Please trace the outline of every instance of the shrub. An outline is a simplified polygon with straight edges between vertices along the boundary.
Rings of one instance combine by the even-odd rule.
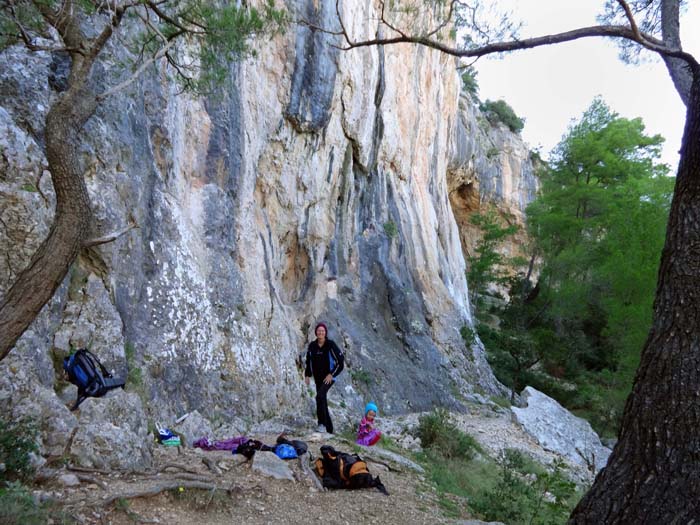
[[[524,127],[524,121],[522,118],[518,117],[512,107],[503,100],[493,101],[487,100],[481,104],[481,109],[487,116],[492,123],[500,122],[504,124],[514,133],[519,133]]]
[[[460,334],[465,343],[465,345],[469,348],[474,345],[477,341],[477,335],[476,331],[472,328],[466,325],[465,325],[460,328]]]
[[[378,446],[385,449],[399,453],[404,452],[402,448],[391,438],[390,438],[384,434],[382,434],[378,443]]]
[[[391,239],[398,235],[398,230],[397,226],[393,221],[390,221],[385,223],[384,224],[383,226],[385,234]]]
[[[0,488],[0,523],[7,525],[42,525],[48,522],[48,516],[46,510],[37,504],[29,491],[18,482],[8,484],[7,488]]]
[[[577,499],[576,485],[563,476],[563,463],[555,462],[551,471],[544,470],[515,449],[506,449],[498,462],[499,472],[497,484],[489,490],[476,494],[471,500],[473,508],[480,514],[483,519],[501,521],[515,525],[521,524],[556,525],[565,522]]]
[[[143,386],[143,372],[141,368],[136,365],[136,351],[134,345],[130,342],[126,342],[125,347],[125,353],[128,369],[127,383],[131,386],[133,386],[137,388]]]
[[[452,420],[450,414],[444,409],[437,409],[419,419],[418,436],[424,449],[429,449],[448,459],[458,458],[463,459],[471,459],[481,450],[475,439],[458,429]]]
[[[372,381],[372,377],[370,373],[363,369],[357,369],[355,370],[350,370],[351,379],[355,382],[362,383],[367,386],[371,385]]]
[[[462,87],[463,91],[470,94],[474,99],[478,100],[478,95],[479,87],[477,79],[477,71],[473,67],[469,66],[464,71],[461,76],[462,83]]]
[[[37,428],[35,423],[31,419],[25,418],[14,421],[10,420],[5,416],[0,416],[0,464],[4,464],[5,468],[0,474],[0,479],[9,480],[26,479],[30,478],[34,470],[31,463],[31,453],[37,452],[38,448],[36,441]]]
[[[502,396],[498,396],[492,395],[493,396],[489,396],[489,399],[497,405],[503,408],[509,408],[512,406],[511,401],[507,398]]]

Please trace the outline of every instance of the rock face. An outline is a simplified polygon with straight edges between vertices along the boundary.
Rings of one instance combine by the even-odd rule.
[[[557,453],[565,457],[571,462],[596,472],[606,465],[611,450],[603,446],[598,436],[593,430],[588,422],[573,415],[556,401],[531,387],[526,387],[520,396],[528,405],[524,408],[511,407],[515,419],[523,428],[527,432],[534,437],[543,448]]]
[[[470,216],[493,208],[506,224],[520,226],[521,230],[501,247],[507,257],[522,256],[528,258],[532,255],[523,250],[527,240],[524,232],[525,218],[525,208],[535,197],[539,187],[536,171],[537,163],[527,145],[503,124],[492,125],[467,94],[462,94],[459,101],[459,110],[447,175],[449,197],[459,229],[460,237],[465,254],[472,255],[477,242],[481,235],[477,228],[470,223]]]
[[[148,430],[147,419],[140,398],[135,394],[116,389],[103,398],[86,400],[81,406],[77,431],[73,438],[69,452],[77,464],[85,467],[105,469],[143,470],[151,465],[152,456],[153,436]]]
[[[204,436],[210,436],[214,435],[209,422],[196,410],[187,416],[185,420],[178,424],[172,425],[172,429],[178,434],[180,435],[184,445],[191,448],[196,440]],[[230,436],[238,435],[241,433],[234,431]]]
[[[494,178],[479,177],[480,191],[498,194],[509,203],[527,200],[530,189],[495,180],[500,170],[474,140],[473,108],[460,97],[454,60],[426,48],[406,46],[339,51],[333,45],[336,37],[295,26],[288,33],[259,44],[257,57],[232,66],[227,84],[215,96],[198,100],[179,94],[165,63],[101,105],[86,126],[81,159],[92,200],[95,235],[119,230],[132,221],[139,226],[110,244],[84,251],[59,290],[0,366],[0,408],[43,416],[43,445],[47,453],[61,454],[79,425],[72,447],[98,436],[84,425],[105,423],[96,409],[82,408],[79,420],[64,407],[70,395],[61,379],[60,361],[72,348],[89,347],[117,375],[128,376],[126,389],[143,404],[138,417],[168,423],[193,409],[217,423],[312,410],[298,358],[320,319],[330,326],[330,337],[346,350],[347,369],[331,392],[331,400],[359,409],[371,397],[389,414],[446,405],[457,409],[464,396],[501,392],[480,348],[466,349],[458,330],[471,322],[459,228],[459,205],[473,201],[474,173],[494,172]],[[0,53],[0,297],[51,227],[54,198],[43,150],[43,120],[64,85],[65,57],[13,47]],[[335,3],[294,0],[287,7],[320,25],[334,26]],[[94,84],[104,90],[124,73],[118,64],[125,51],[112,46],[94,72]],[[377,5],[350,0],[341,4],[345,20],[376,20]],[[493,143],[517,151],[525,170],[525,155],[505,132],[487,132]],[[132,423],[128,431],[141,438],[145,426]],[[145,459],[148,446],[131,456]],[[132,465],[125,456],[113,464]]]

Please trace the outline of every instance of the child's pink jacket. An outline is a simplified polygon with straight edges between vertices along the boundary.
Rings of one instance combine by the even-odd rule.
[[[373,428],[373,424],[364,417],[363,417],[359,425],[356,443],[360,445],[367,446],[371,446],[377,443],[381,436],[381,431]]]

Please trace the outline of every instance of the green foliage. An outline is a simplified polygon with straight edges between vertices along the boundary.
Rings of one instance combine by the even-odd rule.
[[[478,73],[471,65],[463,70],[461,75],[462,85],[462,90],[467,93],[471,95],[474,100],[478,100],[478,95],[479,87],[477,77]]]
[[[142,517],[131,509],[131,506],[129,500],[125,498],[118,498],[114,503],[114,508],[118,511],[123,512],[131,523],[140,523],[144,521]],[[178,495],[181,495],[181,492],[178,492]]]
[[[578,122],[574,123],[555,150],[549,167],[541,175],[542,193],[528,208],[528,231],[543,262],[537,287],[521,276],[510,279],[510,301],[496,310],[498,328],[479,323],[478,330],[498,379],[516,391],[530,385],[554,397],[567,407],[588,418],[599,433],[615,436],[623,408],[650,324],[657,272],[674,181],[666,176],[667,167],[657,162],[662,137],[645,135],[640,119],[624,119],[613,113],[600,99],[596,99]]]
[[[510,319],[506,319],[497,330],[484,323],[479,323],[477,330],[480,338],[488,352],[489,362],[493,367],[499,381],[511,387],[512,395],[521,391],[526,385],[541,386],[536,373],[531,370],[533,366],[539,362],[544,354],[548,351],[551,341],[544,333],[530,332],[510,323]],[[500,316],[506,318],[514,313],[514,308],[507,311],[501,311]]]
[[[38,452],[38,446],[36,440],[38,430],[35,422],[28,418],[12,420],[6,415],[1,415],[0,420],[0,464],[4,464],[5,470],[0,473],[0,480],[25,480],[31,478],[34,472],[31,462],[31,454]]]
[[[192,2],[192,10],[187,14],[207,28],[200,51],[201,72],[195,86],[196,90],[205,91],[213,84],[220,84],[230,75],[229,64],[250,54],[255,54],[255,49],[250,47],[249,38],[254,35],[271,34],[282,30],[288,23],[286,11],[275,9],[274,0],[268,0],[261,10],[254,7],[237,7],[235,3],[222,6],[201,0]],[[174,32],[177,28],[171,28]]]
[[[50,518],[46,509],[36,503],[31,493],[18,482],[13,482],[0,489],[0,523],[7,525],[43,525],[47,523]]]
[[[350,370],[350,374],[353,381],[357,383],[361,383],[368,386],[372,383],[372,378],[371,374],[367,371],[363,369],[359,368],[360,369],[354,369]]]
[[[354,427],[354,422],[349,426],[345,426],[338,430],[335,435],[336,437],[344,439],[349,442],[354,442],[356,438],[356,430]]]
[[[550,525],[558,525],[565,523],[577,499],[576,486],[563,475],[563,463],[557,461],[550,472],[537,467],[517,450],[507,448],[498,462],[498,481],[492,489],[477,493],[471,500],[473,508],[484,519],[491,521],[502,521],[511,525],[527,524]]]
[[[392,451],[398,453],[405,453],[405,450],[400,447],[395,441],[384,434],[382,434],[379,440],[376,445],[384,449]]]
[[[418,429],[418,436],[424,449],[429,449],[447,459],[459,458],[464,459],[472,459],[480,449],[479,445],[472,437],[458,429],[452,420],[449,412],[444,409],[439,408],[428,414],[420,417]]]
[[[501,396],[491,395],[493,396],[489,396],[489,399],[497,405],[503,408],[510,408],[512,405],[509,399],[505,397]]]
[[[502,123],[508,127],[513,133],[519,133],[524,127],[525,122],[522,118],[518,117],[512,107],[503,100],[492,101],[487,99],[480,107],[481,111],[485,113],[488,119],[493,123]]]
[[[476,343],[477,334],[475,330],[471,327],[464,325],[460,330],[460,334],[464,341],[466,346],[469,348]]]
[[[398,230],[397,226],[393,221],[389,221],[389,222],[384,223],[383,228],[386,235],[391,239],[392,239],[398,235]]]
[[[451,459],[449,460],[429,451],[420,455],[419,459],[426,469],[430,480],[435,486],[440,497],[441,505],[445,508],[447,516],[456,518],[466,514],[467,508],[461,509],[452,504],[452,500],[443,496],[447,494],[453,494],[469,500],[475,495],[494,486],[497,482],[493,462],[489,461]]]
[[[613,113],[600,98],[594,100],[579,122],[574,123],[554,153],[552,167],[544,174],[542,196],[528,208],[528,221],[545,260],[542,275],[544,297],[550,304],[548,311],[559,335],[567,335],[568,362],[559,361],[567,376],[581,375],[579,383],[588,385],[571,408],[610,412],[613,417],[597,418],[601,422],[607,420],[609,424],[599,430],[613,434],[634,374],[642,347],[650,326],[656,279],[674,181],[666,175],[669,167],[658,162],[663,137],[645,135],[641,119],[624,119]]]
[[[537,149],[532,149],[534,150],[530,150],[529,155],[531,161],[535,166],[540,165],[544,163],[544,160],[542,159],[541,152]]]
[[[143,386],[143,371],[141,367],[137,366],[136,361],[136,353],[134,345],[130,342],[125,342],[125,353],[128,369],[127,384],[128,384],[138,389]]]
[[[119,42],[131,51],[130,66],[134,73],[145,63],[156,58],[164,58],[183,89],[197,93],[210,93],[214,87],[230,77],[231,63],[255,54],[255,47],[251,45],[251,38],[273,35],[285,29],[290,21],[285,10],[276,8],[273,0],[267,0],[260,8],[232,3],[211,2],[204,0],[164,0],[153,5],[142,2],[135,2],[126,6],[126,17],[135,21],[141,32],[134,32]],[[48,23],[36,6],[42,2],[0,2],[0,49],[16,43],[36,43],[37,38],[49,35]],[[79,23],[83,22],[99,30],[104,24],[104,19],[98,11],[104,6],[92,0],[81,0],[72,4],[70,15]],[[187,46],[174,45],[179,40],[187,40]],[[50,6],[54,0],[45,0]],[[88,45],[86,37],[82,45]],[[141,11],[137,16],[136,9]]]
[[[506,450],[497,461],[484,457],[474,459],[448,458],[429,450],[419,455],[419,459],[426,469],[430,480],[437,490],[440,504],[449,518],[474,517],[488,521],[497,521],[515,525],[523,524],[558,525],[566,522],[568,516],[581,496],[576,490],[575,484],[566,478],[564,465],[558,462],[549,467],[543,467],[515,450]]]
[[[46,34],[46,26],[42,17],[33,2],[3,2],[0,6],[0,50],[14,44],[22,42],[22,37],[19,25],[26,31],[42,35]]]
[[[471,298],[478,310],[480,305],[479,298],[486,293],[490,284],[502,285],[507,283],[509,279],[509,273],[506,267],[509,262],[498,250],[499,245],[508,237],[514,235],[518,230],[517,225],[503,226],[495,211],[490,210],[485,214],[475,214],[471,216],[470,222],[481,230],[482,236],[477,244],[474,256],[468,257],[468,266],[467,278],[470,288]]]

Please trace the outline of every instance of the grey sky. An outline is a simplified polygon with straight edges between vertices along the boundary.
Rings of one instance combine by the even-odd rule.
[[[685,109],[678,96],[663,63],[657,58],[637,66],[625,64],[618,59],[618,50],[613,41],[597,38],[588,38],[580,41],[512,53],[501,59],[483,59],[476,63],[481,100],[504,98],[526,122],[522,136],[533,148],[540,145],[543,155],[559,142],[572,118],[578,118],[599,93],[612,109],[625,117],[642,117],[650,134],[660,133],[667,139],[662,158],[675,172],[685,117]],[[526,23],[521,32],[522,37],[540,35],[595,24],[595,15],[602,11],[603,0],[510,0],[514,14]],[[681,33],[684,48],[700,59],[700,2],[693,0],[682,20]]]

